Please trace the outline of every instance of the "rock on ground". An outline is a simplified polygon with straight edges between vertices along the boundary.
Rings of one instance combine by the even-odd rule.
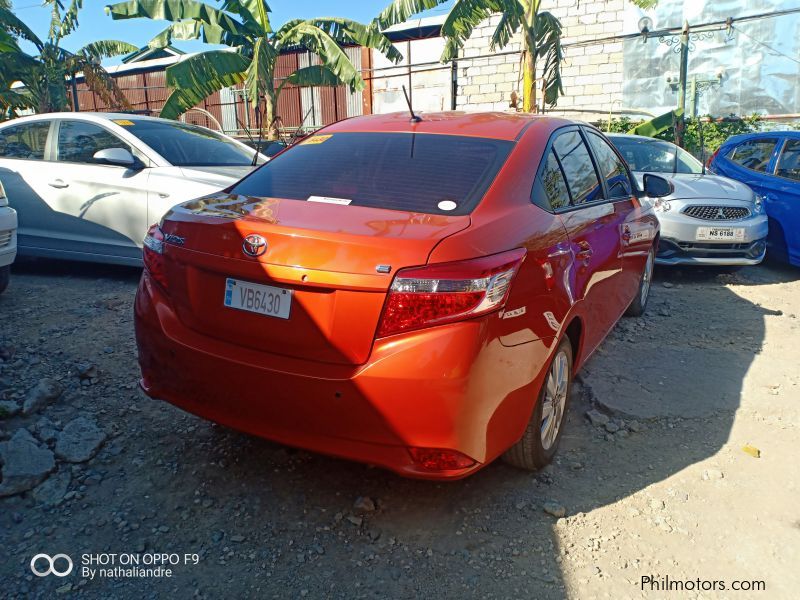
[[[0,419],[8,418],[12,417],[16,415],[21,411],[20,406],[16,402],[12,401],[0,401]]]
[[[106,438],[105,432],[98,427],[96,422],[86,417],[81,416],[69,422],[58,437],[56,442],[55,451],[56,455],[66,461],[74,463],[86,462],[95,455],[102,445]]]
[[[40,485],[33,491],[33,497],[39,502],[47,506],[55,506],[61,503],[68,488],[71,481],[71,476],[69,472],[65,471],[61,471],[50,477]]]
[[[40,446],[27,430],[19,429],[9,441],[0,442],[0,463],[2,463],[2,483],[0,483],[0,497],[14,495],[31,489],[46,479],[49,474],[55,469],[55,461],[52,452],[45,447]]]
[[[23,413],[27,415],[37,411],[58,398],[62,392],[62,388],[56,381],[46,378],[42,378],[36,386],[29,391],[23,406]]]

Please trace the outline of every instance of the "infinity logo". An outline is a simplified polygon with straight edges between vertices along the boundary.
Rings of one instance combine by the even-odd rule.
[[[58,554],[52,557],[47,554],[41,553],[34,556],[31,560],[30,567],[34,575],[40,577],[44,577],[52,574],[58,577],[64,577],[70,574],[73,569],[73,562],[70,557],[65,554]],[[65,571],[58,571],[55,564],[58,559],[63,559],[67,561],[68,566]],[[43,559],[45,561],[49,564],[47,570],[43,571],[38,571],[36,564]]]

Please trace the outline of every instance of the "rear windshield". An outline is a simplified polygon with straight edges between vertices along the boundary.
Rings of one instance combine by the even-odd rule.
[[[471,137],[404,133],[332,133],[312,136],[275,158],[238,184],[231,192],[243,195],[317,201],[434,214],[464,215],[470,213],[477,205],[508,156],[514,142]]]

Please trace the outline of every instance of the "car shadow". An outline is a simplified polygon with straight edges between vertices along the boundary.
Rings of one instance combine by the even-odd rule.
[[[765,339],[765,318],[776,312],[743,299],[729,286],[781,283],[800,279],[800,270],[770,266],[733,271],[722,269],[658,269],[646,317],[622,320],[582,371],[573,394],[561,446],[553,464],[537,473],[524,472],[498,461],[467,479],[451,482],[411,481],[377,468],[294,449],[215,425],[140,394],[116,419],[132,432],[110,443],[99,456],[97,467],[110,473],[100,487],[85,491],[86,505],[109,521],[114,499],[142,499],[112,510],[148,523],[140,529],[99,527],[81,541],[84,551],[130,552],[139,547],[161,552],[197,552],[202,558],[202,571],[177,568],[170,584],[174,590],[202,589],[201,597],[287,596],[327,597],[422,598],[583,597],[579,582],[598,576],[596,565],[570,563],[570,544],[586,542],[570,537],[569,524],[624,501],[716,455],[728,440],[743,391],[743,379]],[[138,269],[25,260],[15,268],[23,272],[136,282]],[[613,419],[620,431],[590,425],[585,415],[593,409]],[[117,595],[114,579],[91,582],[92,595]],[[127,583],[126,591],[158,594],[166,589],[147,581]],[[158,526],[168,523],[167,534],[160,534]]]
[[[798,271],[773,266],[738,272],[724,269],[658,269],[649,309],[644,319],[623,319],[581,373],[560,449],[554,464],[535,474],[517,470],[498,461],[466,480],[442,483],[408,480],[379,469],[280,446],[195,419],[159,403],[149,403],[153,436],[190,471],[165,488],[148,490],[153,505],[165,510],[192,502],[195,493],[209,505],[175,534],[186,536],[212,553],[230,545],[229,537],[234,529],[259,540],[259,557],[269,557],[271,579],[261,588],[273,593],[299,582],[315,596],[336,595],[374,597],[422,597],[432,588],[448,597],[509,597],[534,593],[537,598],[579,597],[573,582],[596,575],[593,565],[579,567],[568,562],[568,539],[561,530],[567,522],[629,498],[715,455],[728,440],[743,388],[743,378],[765,338],[765,317],[776,312],[743,299],[727,286],[733,282],[757,285],[796,280]],[[625,435],[589,425],[584,414],[594,408],[622,424]],[[360,511],[353,504],[360,497],[373,499],[376,509]],[[163,425],[188,422],[191,433],[175,433]],[[210,583],[210,593],[225,591],[225,585]],[[545,507],[556,514],[563,507],[567,521],[547,513]],[[243,558],[234,563],[244,568],[252,561]],[[229,507],[239,507],[234,518]],[[642,428],[631,430],[633,420]]]

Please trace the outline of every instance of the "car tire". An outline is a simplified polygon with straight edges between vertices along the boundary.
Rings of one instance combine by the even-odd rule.
[[[7,287],[9,283],[10,279],[10,274],[11,268],[9,264],[8,266],[0,267],[0,293],[2,293]]]
[[[625,316],[633,317],[637,317],[641,316],[645,313],[651,287],[655,258],[655,248],[653,247],[649,251],[644,269],[640,278],[640,282],[635,297],[625,312]]]
[[[504,460],[511,465],[527,470],[539,470],[551,462],[557,450],[564,428],[564,421],[569,407],[573,370],[573,355],[570,341],[565,337],[559,344],[552,359],[530,420],[521,439],[503,455]],[[545,414],[545,406],[550,407],[549,416]],[[554,419],[549,426],[546,419]]]

